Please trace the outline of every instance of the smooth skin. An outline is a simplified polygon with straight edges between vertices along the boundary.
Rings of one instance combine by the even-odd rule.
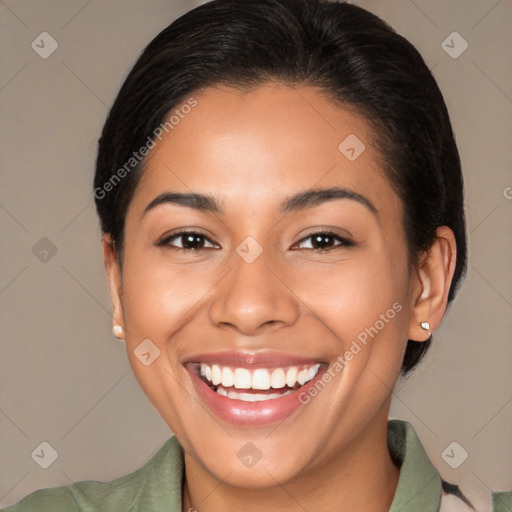
[[[123,326],[129,362],[142,388],[185,449],[185,478],[183,511],[216,512],[276,510],[285,511],[322,510],[326,512],[388,512],[400,476],[389,455],[386,439],[391,394],[399,373],[408,338],[424,342],[429,335],[419,324],[428,321],[433,332],[442,321],[455,265],[456,247],[453,231],[442,226],[430,251],[421,255],[417,267],[409,264],[403,221],[403,205],[381,169],[368,122],[352,110],[336,104],[316,88],[269,82],[247,93],[226,86],[210,87],[193,95],[199,104],[153,149],[126,216],[123,266],[118,264],[109,234],[103,236],[103,251],[114,311],[114,322]],[[403,307],[319,393],[282,422],[266,427],[241,427],[221,422],[202,403],[182,362],[195,355],[218,351],[277,351],[334,363],[360,334],[397,302]],[[279,212],[280,203],[295,192],[339,186],[362,195],[375,206],[376,213],[353,199],[336,199],[282,216]],[[213,195],[223,213],[208,212],[165,202],[143,213],[155,196],[171,191]],[[142,340],[150,338],[162,354],[149,367],[142,364],[133,353]],[[349,134],[355,134],[367,147],[352,163],[337,148]],[[264,250],[250,265],[235,250],[250,235]],[[236,455],[248,441],[257,446],[263,456],[254,467],[248,469]],[[327,230],[353,242],[352,246],[328,237],[320,247],[308,236]],[[194,231],[204,235],[193,250],[183,237],[168,238],[179,231]]]

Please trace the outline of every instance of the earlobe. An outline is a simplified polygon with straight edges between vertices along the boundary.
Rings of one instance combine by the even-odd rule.
[[[113,312],[113,332],[115,337],[119,339],[123,339],[124,331],[124,321],[122,307],[122,277],[120,267],[116,257],[115,247],[110,234],[104,234],[102,238],[102,247],[104,263],[106,270],[111,299]]]
[[[432,333],[440,324],[446,310],[449,292],[455,269],[456,257],[456,247],[455,236],[450,228],[443,226],[437,229],[436,238],[429,250],[420,259],[417,271],[417,290],[421,290],[411,299],[413,300],[409,330],[409,339],[422,342],[429,339]]]

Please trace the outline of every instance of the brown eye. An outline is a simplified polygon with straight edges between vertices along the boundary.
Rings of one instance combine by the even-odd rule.
[[[196,251],[201,249],[210,248],[205,246],[205,243],[209,243],[212,247],[216,247],[206,236],[198,232],[186,231],[181,231],[183,232],[176,233],[164,239],[157,244],[158,246],[167,247],[174,250]],[[177,239],[181,241],[181,245],[177,245],[174,243]]]
[[[310,240],[310,247],[301,247],[304,248],[325,252],[336,247],[343,247],[341,246],[349,247],[355,245],[353,242],[333,232],[324,231],[320,232],[314,233],[302,239],[299,243],[300,244],[305,241]],[[340,243],[332,244],[336,241]]]

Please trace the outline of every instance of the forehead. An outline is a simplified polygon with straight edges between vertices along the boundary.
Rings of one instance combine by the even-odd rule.
[[[172,127],[151,152],[133,201],[134,210],[143,209],[154,197],[167,189],[185,192],[199,192],[217,197],[219,204],[227,210],[229,204],[243,206],[245,214],[261,212],[261,207],[277,206],[284,197],[308,188],[323,188],[334,186],[348,188],[366,196],[382,208],[386,208],[386,199],[398,200],[379,165],[379,157],[373,142],[371,128],[365,119],[353,111],[336,104],[315,88],[307,86],[290,87],[279,83],[268,83],[248,92],[228,87],[211,87],[192,95],[197,105],[175,118]]]

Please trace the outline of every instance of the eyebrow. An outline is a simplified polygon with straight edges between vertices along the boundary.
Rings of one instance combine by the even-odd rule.
[[[378,211],[371,201],[365,197],[349,189],[337,187],[320,189],[309,189],[286,198],[281,204],[279,211],[282,215],[318,206],[328,201],[339,199],[347,199],[355,201],[363,205],[374,215],[378,217]],[[197,193],[184,193],[169,191],[159,195],[150,202],[144,210],[142,217],[149,211],[159,205],[169,203],[191,208],[201,211],[222,214],[223,210],[213,196]]]

